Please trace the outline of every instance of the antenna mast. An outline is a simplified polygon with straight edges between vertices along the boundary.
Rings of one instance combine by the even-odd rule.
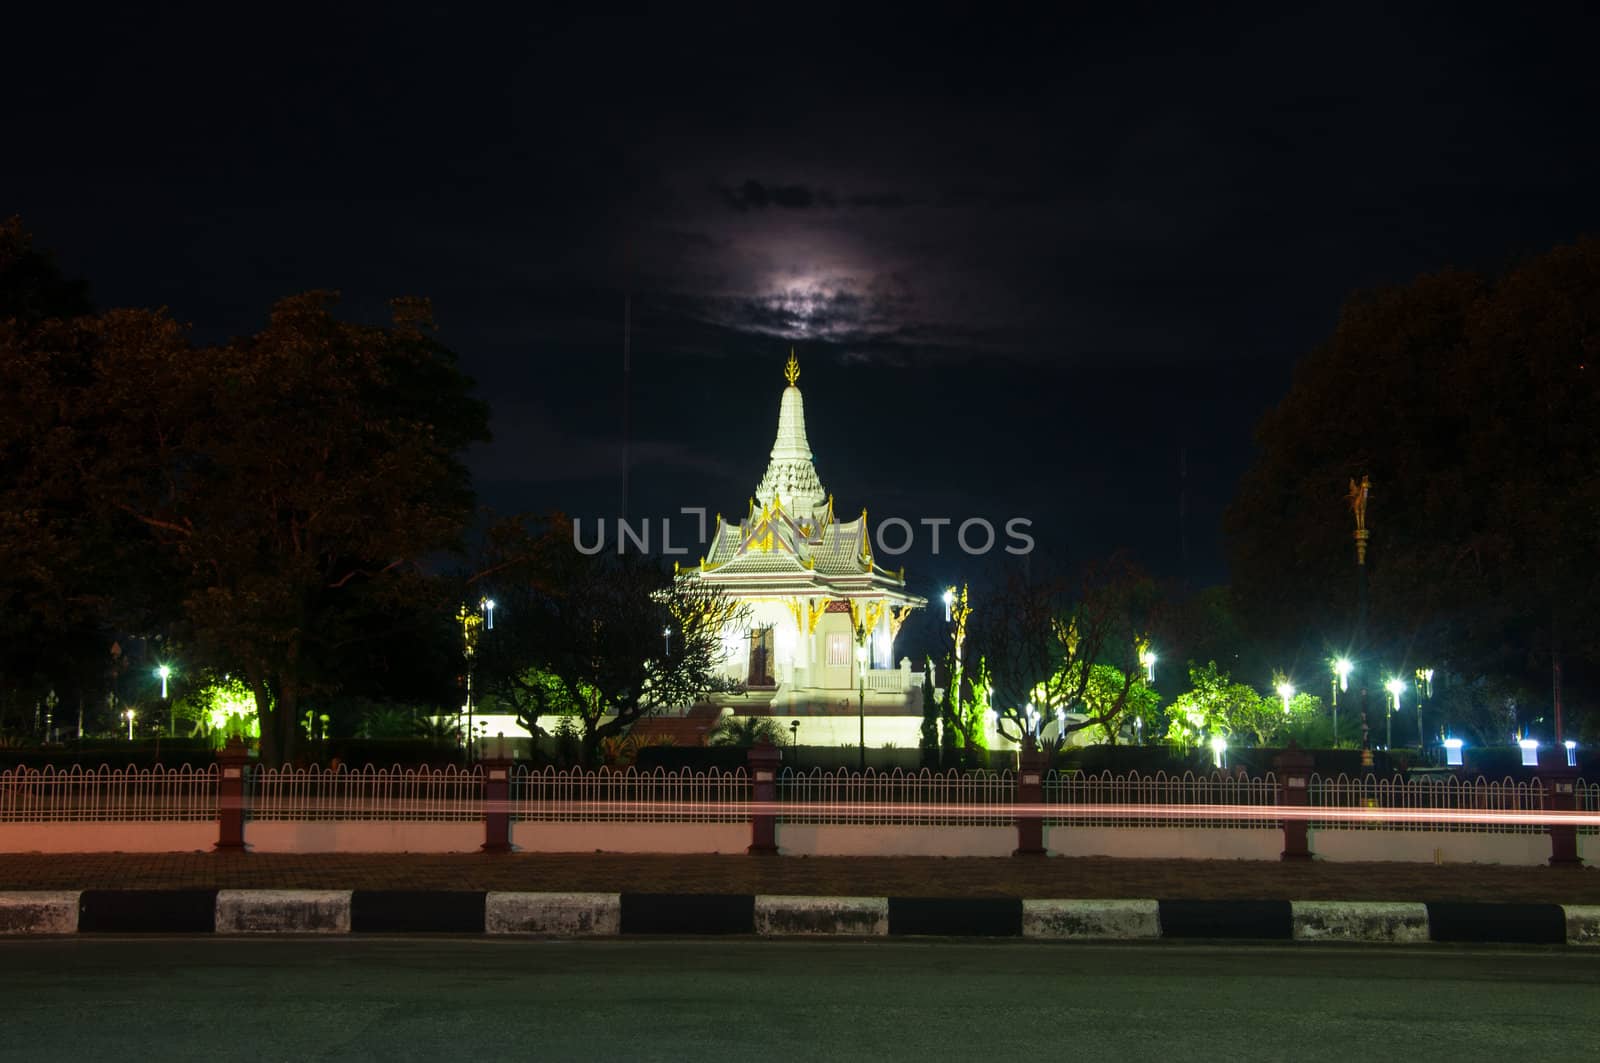
[[[631,463],[630,445],[631,347],[631,294],[625,292],[624,307],[624,332],[622,378],[622,422],[621,519],[626,520],[628,514],[630,469]]]

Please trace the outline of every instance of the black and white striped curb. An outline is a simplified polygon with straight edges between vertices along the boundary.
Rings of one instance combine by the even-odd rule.
[[[559,937],[635,935],[752,935],[776,937],[863,937],[896,936],[1011,937],[1080,941],[1186,939],[1415,944],[1434,942],[1600,945],[1600,906],[1425,902],[1121,900],[1046,900],[1007,898],[812,897],[779,895],[357,890],[176,890],[102,890],[0,893],[0,935],[64,935],[78,933],[186,933],[253,934],[444,933]]]

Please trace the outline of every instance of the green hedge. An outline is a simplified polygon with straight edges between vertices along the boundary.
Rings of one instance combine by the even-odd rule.
[[[359,769],[369,764],[380,769],[397,765],[405,767],[462,765],[465,757],[464,751],[454,744],[437,742],[427,738],[333,738],[320,743],[320,749],[308,750],[319,760],[330,765],[336,757],[346,768]]]
[[[704,771],[715,768],[721,771],[731,771],[748,765],[748,750],[736,747],[680,747],[665,745],[661,746],[649,746],[639,750],[635,766],[639,771],[652,771],[659,768],[669,771],[685,769]]]
[[[1087,774],[1109,773],[1119,775],[1134,772],[1146,776],[1163,773],[1182,776],[1186,771],[1204,776],[1216,771],[1210,749],[1196,748],[1186,752],[1164,745],[1140,746],[1110,746],[1068,747],[1060,751],[1053,766],[1059,771],[1081,771]],[[1400,760],[1382,751],[1373,751],[1373,767],[1364,769],[1360,763],[1360,750],[1308,750],[1314,761],[1314,770],[1320,774],[1392,774]],[[1259,776],[1274,771],[1273,760],[1285,750],[1266,747],[1229,748],[1225,762],[1229,772]]]
[[[213,763],[216,751],[208,740],[183,738],[138,738],[131,742],[102,738],[90,738],[54,746],[32,747],[0,751],[0,766],[7,768],[22,766],[37,770],[49,766],[61,769],[77,766],[89,769],[106,765],[118,769],[132,766],[143,769],[158,765],[171,768],[183,766],[204,767]]]

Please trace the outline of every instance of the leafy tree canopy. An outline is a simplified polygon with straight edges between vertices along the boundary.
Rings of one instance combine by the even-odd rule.
[[[397,300],[390,326],[363,326],[338,319],[330,293],[311,293],[278,302],[263,331],[219,347],[196,349],[180,326],[160,311],[119,310],[0,333],[7,364],[0,443],[11,470],[9,502],[32,523],[14,550],[67,588],[104,574],[109,601],[90,602],[128,630],[179,624],[200,660],[188,664],[243,676],[256,695],[266,759],[293,756],[303,696],[336,689],[351,645],[365,638],[371,618],[424,591],[417,565],[429,553],[454,547],[471,512],[471,487],[461,456],[467,444],[486,437],[486,409],[434,334],[426,302]]]
[[[1386,651],[1403,672],[1407,660],[1471,675],[1548,672],[1552,647],[1591,664],[1600,659],[1600,615],[1588,606],[1600,589],[1600,406],[1600,240],[1586,239],[1525,262],[1497,278],[1450,270],[1349,300],[1331,338],[1299,364],[1289,395],[1258,426],[1258,457],[1225,516],[1235,593],[1242,617],[1254,634],[1284,645],[1309,632],[1301,660],[1316,660],[1352,645],[1358,589],[1349,483],[1370,475],[1369,651]]]

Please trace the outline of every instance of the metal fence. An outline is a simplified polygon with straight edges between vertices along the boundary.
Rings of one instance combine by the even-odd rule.
[[[548,822],[747,822],[753,812],[751,785],[745,770],[530,769],[520,765],[510,777],[509,812],[513,820]],[[1018,814],[1011,773],[907,771],[784,771],[777,778],[777,806],[762,808],[790,824],[1011,825]],[[1541,781],[1311,775],[1307,794],[1311,827],[1322,830],[1387,830],[1538,834],[1548,830],[1538,815],[1548,808]],[[246,816],[257,821],[334,820],[468,822],[484,817],[482,768],[254,769],[246,774]],[[1278,787],[1273,775],[1253,778],[1230,774],[1111,774],[1052,773],[1043,781],[1044,821],[1052,826],[1133,827],[1279,828]],[[218,768],[75,768],[0,770],[0,823],[127,821],[201,821],[217,818]],[[1600,783],[1576,783],[1576,806],[1579,813],[1600,814]],[[1600,835],[1600,824],[1582,824],[1580,834]],[[1316,818],[1316,809],[1339,810],[1338,817]]]
[[[696,771],[690,769],[639,771],[635,769],[547,769],[519,769],[510,778],[510,817],[513,821],[558,822],[679,822],[732,823],[749,821],[750,782],[743,769]]]
[[[320,821],[335,820],[448,822],[477,821],[483,819],[483,774],[481,768],[377,768],[370,766],[358,769],[310,767],[306,768],[256,769],[248,773],[245,802],[247,818],[259,821]]]
[[[1181,775],[1158,772],[1153,775],[1072,772],[1050,774],[1044,782],[1045,804],[1052,807],[1045,817],[1046,825],[1104,827],[1176,827],[1278,829],[1278,819],[1247,813],[1248,808],[1278,805],[1278,786],[1273,774],[1253,779],[1219,772],[1206,775],[1187,772]]]
[[[798,824],[1009,825],[1015,822],[1013,775],[1009,773],[973,773],[894,770],[887,772],[820,771],[796,772],[791,769],[780,773],[777,789],[781,823]]]
[[[1489,779],[1429,778],[1379,777],[1375,775],[1326,777],[1314,774],[1309,780],[1308,803],[1315,808],[1372,809],[1371,819],[1310,820],[1310,827],[1327,830],[1385,830],[1531,834],[1545,833],[1547,826],[1533,819],[1523,820],[1511,815],[1496,819],[1491,813],[1538,813],[1546,808],[1544,790],[1539,780]],[[1418,812],[1449,812],[1458,814],[1434,819],[1417,816]]]
[[[162,822],[214,820],[217,816],[218,774],[216,766],[166,768],[162,767],[114,769],[107,765],[87,771],[76,765],[66,769],[20,767],[0,772],[0,822],[74,822],[139,821]]]

